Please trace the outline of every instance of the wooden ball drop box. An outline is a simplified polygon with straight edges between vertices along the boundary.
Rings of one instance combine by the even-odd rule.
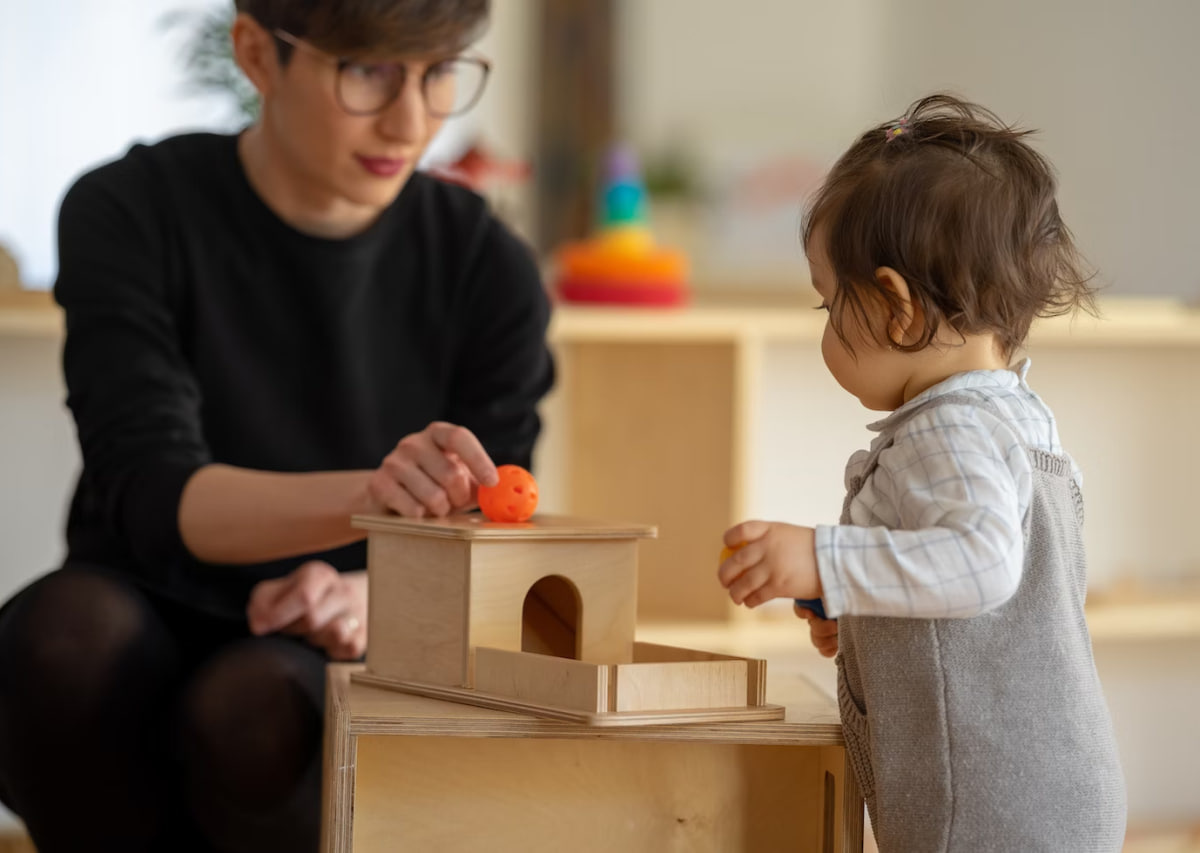
[[[766,661],[635,642],[638,540],[656,536],[654,527],[559,516],[538,516],[524,524],[495,524],[473,515],[440,519],[407,519],[391,516],[357,516],[354,525],[368,531],[369,615],[366,670],[351,676],[356,681],[431,697],[595,726],[611,726],[784,719],[784,707],[765,704]]]

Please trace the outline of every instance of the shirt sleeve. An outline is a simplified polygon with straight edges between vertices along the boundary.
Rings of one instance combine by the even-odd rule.
[[[67,327],[62,359],[70,409],[76,424],[88,496],[88,513],[127,546],[136,563],[146,571],[185,552],[177,521],[180,493],[193,472],[211,460],[200,426],[200,392],[183,354],[177,324],[170,307],[165,278],[165,241],[151,195],[130,164],[122,162],[82,178],[67,194],[59,211],[59,271],[54,295],[64,309]]]
[[[875,471],[851,506],[851,516],[871,520],[868,525],[818,526],[816,536],[818,568],[823,585],[826,610],[832,618],[843,614],[927,618],[963,618],[976,616],[999,607],[1014,594],[1021,580],[1024,557],[1023,519],[1032,491],[1032,470],[1022,443],[1001,420],[975,406],[942,406],[912,418],[892,446],[880,453]]]
[[[550,304],[531,250],[494,218],[488,219],[468,274],[471,278],[464,336],[454,370],[450,420],[471,429],[497,464],[512,463],[530,469],[533,448],[541,428],[538,404],[554,383],[554,364],[546,342]]]

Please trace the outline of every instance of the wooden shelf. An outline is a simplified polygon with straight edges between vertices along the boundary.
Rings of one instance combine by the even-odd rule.
[[[1131,591],[1127,593],[1103,593],[1090,597],[1086,609],[1089,628],[1094,641],[1134,640],[1163,640],[1200,639],[1200,590],[1191,587],[1178,590]]]
[[[691,305],[669,308],[648,308],[569,304],[558,304],[555,308],[550,333],[552,341],[576,343],[696,343],[729,342],[748,339],[771,340],[818,341],[823,333],[825,314],[811,309],[817,302],[816,298],[745,296],[735,301],[713,295],[698,296]]]
[[[779,609],[772,612],[756,612],[752,618],[728,623],[699,622],[639,622],[637,637],[640,641],[694,646],[722,653],[761,657],[775,664],[785,659],[809,656],[807,627],[793,616],[789,610]],[[1200,590],[1190,588],[1175,593],[1164,591],[1141,592],[1122,597],[1105,593],[1089,599],[1084,611],[1093,641],[1187,640],[1200,638]]]
[[[27,337],[56,337],[61,335],[63,326],[62,313],[48,291],[17,291],[15,292],[0,292],[0,336]]]
[[[690,306],[657,308],[564,304],[557,306],[549,333],[561,366],[562,433],[567,451],[561,465],[566,486],[564,511],[583,516],[633,518],[658,525],[661,538],[643,549],[639,589],[639,620],[728,622],[742,617],[711,581],[711,535],[746,517],[750,503],[748,486],[769,345],[784,343],[816,348],[824,332],[826,314],[812,310],[818,299],[804,286],[768,294],[697,292]],[[1033,327],[1030,352],[1108,347],[1162,351],[1200,349],[1200,311],[1170,300],[1115,298],[1100,303],[1102,319],[1087,317],[1045,319]],[[1101,635],[1108,635],[1110,618],[1104,614]],[[1145,617],[1152,625],[1158,614]]]
[[[797,294],[697,294],[692,305],[675,308],[646,308],[561,304],[556,307],[551,328],[551,340],[566,343],[669,343],[694,343],[742,341],[817,342],[824,332],[825,314],[812,310],[817,299],[806,289]],[[1115,297],[1100,302],[1101,318],[1086,316],[1052,318],[1036,322],[1030,336],[1030,347],[1119,345],[1130,346],[1200,346],[1200,310],[1169,299],[1139,299]]]
[[[1030,346],[1049,345],[1094,346],[1100,345],[1147,346],[1200,346],[1200,309],[1167,299],[1108,298],[1100,301],[1100,318],[1083,315],[1042,320],[1034,325],[1030,337]]]
[[[691,305],[678,308],[645,308],[558,304],[549,330],[552,342],[729,342],[737,340],[819,342],[824,328],[824,313],[811,310],[816,301],[806,288],[795,294],[698,293]],[[1111,344],[1133,346],[1200,346],[1200,310],[1167,299],[1136,299],[1115,297],[1101,302],[1102,317],[1057,318],[1036,322],[1030,340],[1031,346],[1094,346]],[[62,313],[48,291],[21,291],[0,294],[0,335],[57,337],[62,334]]]

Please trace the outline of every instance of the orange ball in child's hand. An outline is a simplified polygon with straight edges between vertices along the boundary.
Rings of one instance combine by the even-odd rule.
[[[490,521],[509,523],[527,521],[534,513],[538,503],[538,489],[536,481],[531,473],[520,466],[508,464],[499,466],[497,470],[499,481],[495,486],[480,486],[478,490],[478,501],[480,509]]]
[[[722,550],[720,556],[720,563],[723,563],[731,557],[734,553],[746,546],[747,542],[742,542],[732,547],[725,546]]]

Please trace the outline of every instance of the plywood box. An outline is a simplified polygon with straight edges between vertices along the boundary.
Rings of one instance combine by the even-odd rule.
[[[813,853],[862,853],[863,802],[846,758],[835,702],[797,674],[782,676],[772,688],[772,698],[788,709],[786,721],[601,728],[564,723],[375,688],[351,678],[352,665],[333,665],[329,669],[322,832],[324,853],[362,853],[446,850],[487,853],[554,851],[652,853],[675,850],[693,853],[756,853],[779,850]]]
[[[362,516],[354,524],[368,531],[369,612],[367,669],[355,677],[370,684],[446,699],[601,726],[781,718],[783,709],[765,704],[765,662],[758,660],[635,643],[638,540],[656,535],[653,527],[556,516],[537,517],[525,524],[495,524],[473,515],[441,519],[407,519],[391,516]]]

